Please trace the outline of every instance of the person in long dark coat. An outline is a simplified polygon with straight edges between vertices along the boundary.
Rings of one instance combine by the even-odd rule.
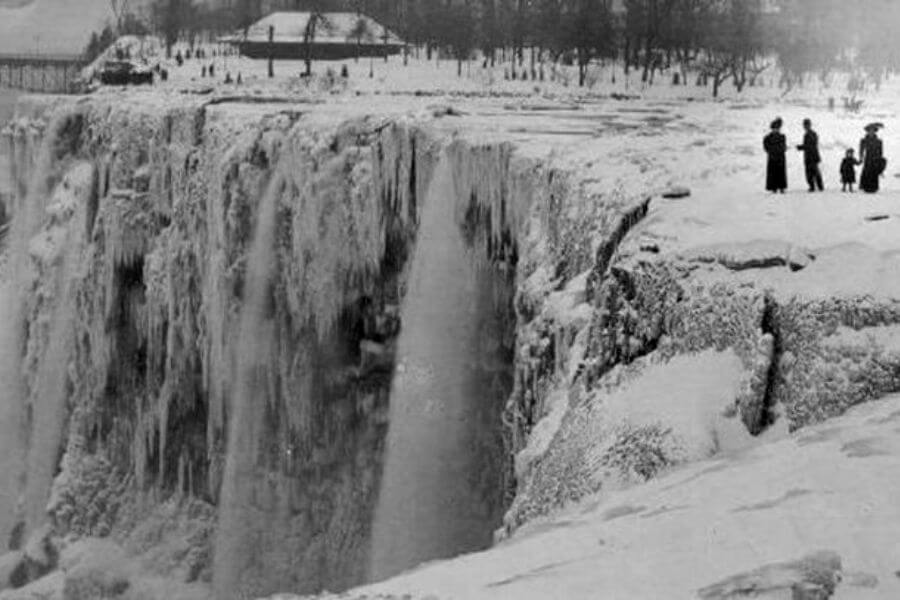
[[[842,191],[847,192],[853,192],[853,187],[856,182],[856,167],[861,163],[856,158],[854,154],[854,150],[851,148],[846,150],[845,157],[842,161],[840,170],[842,185]]]
[[[877,134],[879,127],[876,123],[866,127],[866,136],[861,140],[860,145],[859,157],[863,167],[860,179],[860,189],[868,193],[876,193],[879,189],[879,179],[886,166],[883,156],[883,143]]]
[[[820,169],[821,158],[819,150],[819,142],[817,133],[812,128],[812,124],[810,119],[804,119],[803,124],[805,132],[803,144],[796,147],[804,153],[804,161],[806,177],[810,192],[820,191],[824,191],[823,181]]]
[[[778,118],[770,124],[771,129],[770,133],[766,135],[763,141],[763,147],[768,156],[766,190],[775,193],[784,193],[787,187],[787,179],[786,156],[787,149],[786,138],[780,131],[783,124],[782,119]]]

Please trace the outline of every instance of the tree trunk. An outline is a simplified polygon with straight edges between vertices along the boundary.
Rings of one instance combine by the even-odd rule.
[[[649,81],[650,75],[652,56],[652,44],[649,35],[644,42],[644,61],[642,77],[642,81],[645,83]]]
[[[630,39],[626,34],[625,38],[624,57],[623,55],[624,63],[624,73],[626,77],[630,74],[630,54],[631,46]]]
[[[315,15],[310,15],[310,21],[307,25],[307,28],[305,34],[305,74],[307,78],[311,77],[312,57],[312,44],[315,38],[316,28],[316,19]]]
[[[270,26],[269,30],[268,65],[268,77],[273,79],[274,75],[274,26]]]
[[[586,77],[586,67],[585,54],[583,49],[579,48],[577,51],[577,58],[579,78],[579,87],[583,87],[585,85]]]

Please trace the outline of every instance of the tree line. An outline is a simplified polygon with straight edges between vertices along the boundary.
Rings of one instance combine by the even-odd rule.
[[[714,96],[728,82],[739,91],[756,84],[762,74],[779,74],[777,84],[788,89],[815,77],[827,83],[836,73],[848,73],[851,89],[880,84],[900,68],[900,38],[890,28],[900,21],[900,4],[894,0],[284,0],[285,10],[306,10],[318,14],[329,11],[354,11],[373,17],[397,33],[416,51],[453,57],[460,65],[477,55],[487,65],[508,64],[514,77],[518,71],[535,78],[537,64],[558,63],[577,66],[579,85],[585,85],[590,64],[615,61],[627,75],[636,71],[642,81],[650,85],[664,76],[670,83],[711,85]],[[233,0],[223,6],[191,0],[154,0],[151,27],[170,44],[177,39],[203,32],[225,32],[244,29],[262,16],[262,0]]]

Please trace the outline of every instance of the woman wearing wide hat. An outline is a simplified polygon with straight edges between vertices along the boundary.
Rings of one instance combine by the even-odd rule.
[[[880,123],[871,123],[865,127],[866,135],[860,143],[859,159],[863,165],[860,181],[860,189],[868,193],[879,192],[879,180],[886,167],[887,162],[883,156],[883,143],[876,133],[884,126]]]
[[[777,118],[770,124],[771,132],[764,137],[763,146],[768,156],[766,190],[775,193],[784,193],[787,187],[787,178],[786,157],[787,147],[785,135],[780,132],[783,122],[781,118]]]

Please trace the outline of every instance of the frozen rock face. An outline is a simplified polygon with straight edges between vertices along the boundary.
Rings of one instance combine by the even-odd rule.
[[[751,443],[750,438],[770,430],[796,430],[840,415],[853,406],[899,390],[900,357],[896,354],[898,264],[894,252],[860,242],[829,247],[831,231],[843,231],[858,213],[847,209],[821,227],[823,232],[799,230],[780,239],[766,236],[780,233],[772,225],[781,215],[736,230],[723,223],[724,232],[708,233],[696,225],[721,208],[708,205],[721,199],[678,200],[654,199],[623,207],[597,240],[595,259],[582,276],[556,279],[556,291],[548,293],[539,272],[526,281],[517,305],[532,321],[519,329],[520,368],[527,371],[527,387],[518,386],[509,403],[523,425],[523,448],[516,460],[517,496],[506,517],[505,532],[595,492],[644,482],[673,467]],[[822,244],[815,253],[796,243],[798,239]],[[704,237],[720,238],[734,236],[733,242],[704,243]]]
[[[3,368],[11,374],[2,406],[16,427],[1,439],[10,449],[2,474],[16,493],[4,512],[4,533],[18,523],[27,535],[49,521],[58,536],[113,537],[152,570],[187,583],[212,582],[218,597],[244,597],[285,589],[303,592],[362,583],[369,566],[370,534],[382,467],[388,404],[411,253],[443,136],[411,120],[335,118],[269,107],[230,107],[187,97],[122,106],[113,98],[58,107],[43,126],[20,120],[8,133],[21,177],[31,181],[16,199],[16,227],[7,276],[11,300]],[[436,226],[456,228],[462,261],[483,279],[475,318],[492,326],[476,366],[491,382],[465,422],[486,432],[488,460],[476,488],[490,507],[473,518],[472,533],[461,545],[437,544],[434,557],[487,546],[504,510],[509,484],[500,414],[511,387],[515,226],[524,220],[499,182],[513,182],[509,147],[499,144],[474,147],[456,142],[447,149],[447,175],[455,178]]]
[[[142,533],[164,498],[190,496],[217,508],[219,529],[217,578],[225,586],[232,571],[255,591],[339,587],[361,581],[371,507],[377,486],[390,369],[362,367],[360,343],[369,338],[388,344],[396,333],[389,314],[396,305],[407,231],[416,213],[399,196],[415,198],[416,183],[383,181],[377,160],[400,162],[395,149],[401,142],[411,148],[416,132],[372,123],[297,125],[299,113],[255,115],[248,126],[194,101],[121,107],[112,101],[62,107],[50,120],[36,159],[31,125],[19,126],[8,136],[21,159],[13,162],[35,183],[17,203],[17,242],[9,279],[24,328],[12,327],[6,348],[24,347],[24,355],[10,356],[10,371],[22,372],[21,394],[10,393],[4,405],[24,426],[24,439],[3,436],[23,457],[3,472],[22,495],[21,507],[8,506],[4,529],[20,518],[29,533],[50,518],[60,535],[121,537],[137,551],[150,552]],[[211,579],[214,539],[200,510],[173,536],[188,532],[185,580]],[[247,267],[264,200],[268,218],[266,265],[270,275],[257,289],[251,286],[260,275]],[[248,295],[262,315],[251,331],[258,362],[247,364],[240,353],[242,314]],[[239,443],[226,453],[229,423]],[[244,384],[247,369],[254,369],[253,385]],[[427,182],[427,158],[418,175]],[[165,557],[154,559],[165,570]]]

